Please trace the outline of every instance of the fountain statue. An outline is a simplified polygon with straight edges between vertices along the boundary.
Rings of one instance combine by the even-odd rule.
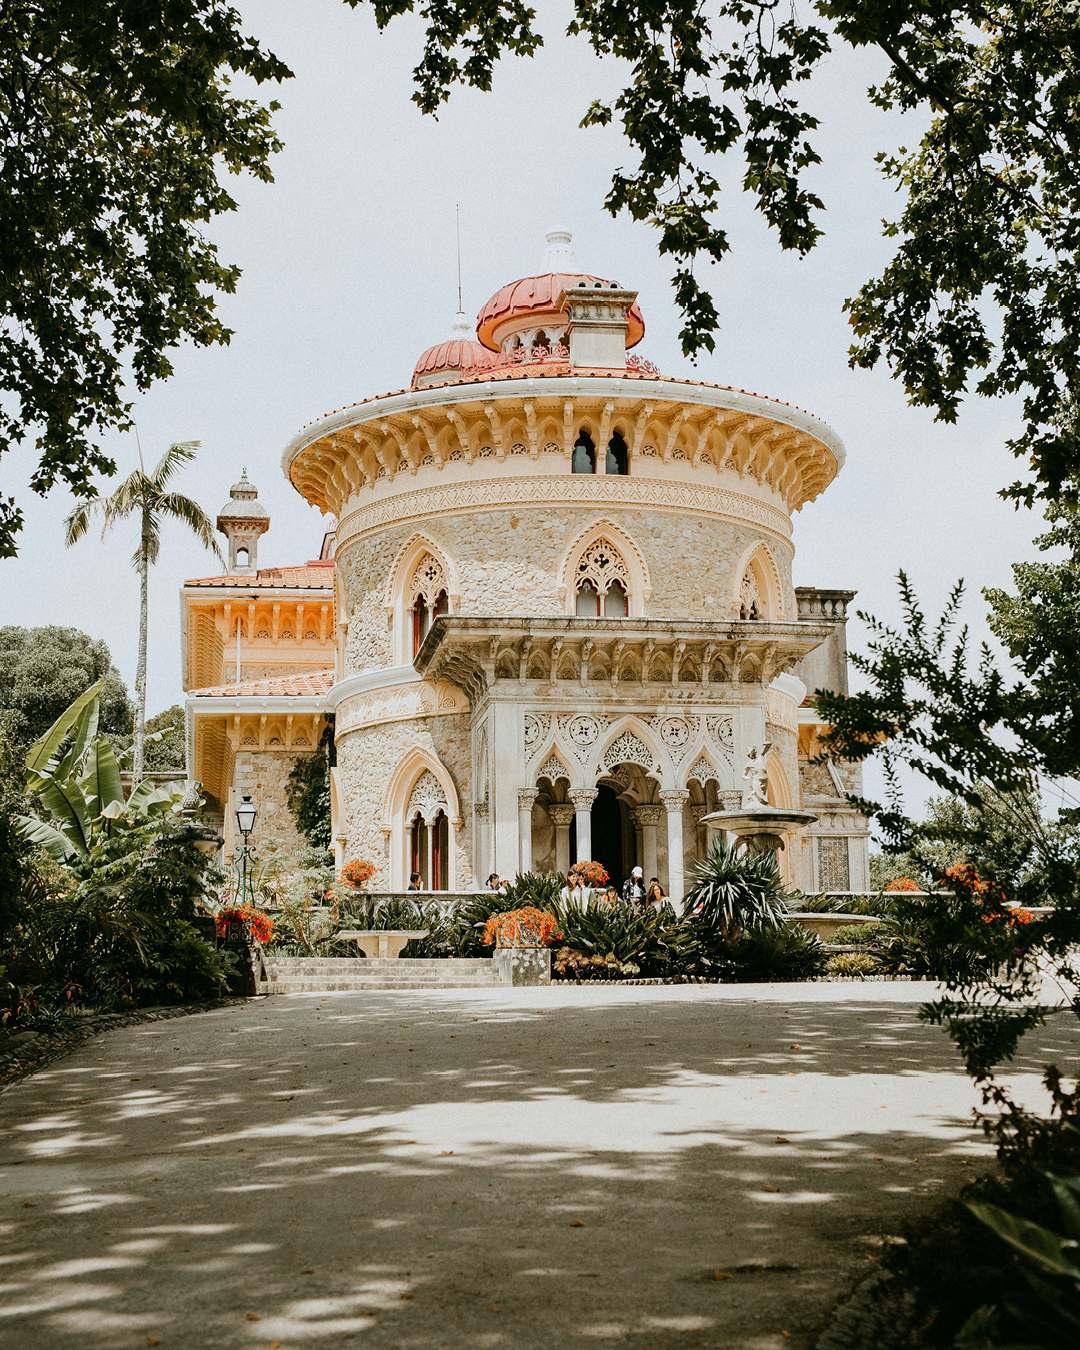
[[[810,812],[779,808],[769,803],[767,794],[768,784],[767,757],[772,744],[765,742],[759,747],[751,745],[747,752],[742,776],[743,784],[741,808],[733,811],[719,811],[704,816],[701,820],[736,835],[736,847],[742,846],[753,852],[778,852],[785,847],[784,836],[816,821],[818,816]]]

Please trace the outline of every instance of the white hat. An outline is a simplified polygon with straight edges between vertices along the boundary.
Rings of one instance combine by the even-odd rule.
[[[632,876],[636,876],[639,877],[643,875],[642,868],[638,866],[632,869]]]

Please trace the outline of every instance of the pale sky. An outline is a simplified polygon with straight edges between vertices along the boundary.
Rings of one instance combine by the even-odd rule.
[[[680,355],[668,260],[658,256],[654,230],[603,211],[612,171],[633,161],[616,129],[578,130],[589,101],[621,87],[617,62],[598,62],[584,42],[560,37],[570,10],[561,2],[542,5],[548,46],[532,61],[503,61],[490,94],[460,90],[435,123],[410,103],[412,67],[420,55],[420,24],[408,18],[380,37],[368,11],[353,12],[337,0],[249,0],[239,5],[247,26],[295,70],[274,123],[285,144],[271,185],[229,179],[240,209],[211,228],[223,259],[243,267],[237,295],[220,300],[221,316],[236,331],[230,347],[177,352],[174,377],[138,399],[136,415],[148,463],[175,440],[200,439],[200,459],[176,484],[215,516],[245,466],[272,518],[259,550],[260,567],[317,558],[325,521],[288,486],[279,465],[284,446],[297,430],[323,413],[408,384],[419,352],[445,337],[456,305],[455,204],[460,203],[465,312],[472,317],[502,284],[538,271],[546,228],[568,226],[582,269],[637,289],[648,332],[638,351],[668,374],[730,385],[795,403],[831,424],[847,444],[848,462],[835,483],[795,519],[795,584],[857,589],[856,607],[896,618],[895,572],[904,567],[933,613],[957,577],[968,581],[972,626],[982,634],[980,588],[1011,584],[1010,563],[1030,556],[1039,520],[1000,501],[996,491],[1017,475],[1003,442],[1019,428],[1016,405],[972,400],[955,428],[935,423],[927,411],[910,409],[886,370],[851,372],[845,360],[851,337],[841,306],[890,256],[879,225],[899,204],[873,164],[876,151],[913,143],[917,127],[871,109],[863,92],[884,70],[873,58],[835,54],[814,86],[826,238],[806,260],[783,254],[738,189],[741,165],[725,166],[723,208],[734,248],[725,264],[703,268],[723,319],[716,351],[693,367]],[[106,641],[129,688],[134,684],[138,615],[133,528],[63,549],[62,520],[73,503],[62,491],[43,501],[25,489],[35,454],[27,448],[0,463],[0,490],[16,495],[27,517],[19,559],[0,561],[0,624],[70,624]],[[178,526],[170,526],[151,583],[148,714],[182,700],[177,594],[184,579],[220,570]],[[107,444],[124,474],[137,463],[134,436],[114,436]],[[862,625],[851,621],[848,643],[858,646]]]

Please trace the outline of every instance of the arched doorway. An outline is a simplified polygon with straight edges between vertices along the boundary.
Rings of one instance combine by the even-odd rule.
[[[624,878],[623,866],[622,807],[615,792],[605,784],[599,784],[591,810],[592,859],[601,863],[609,873],[610,884],[620,887]]]

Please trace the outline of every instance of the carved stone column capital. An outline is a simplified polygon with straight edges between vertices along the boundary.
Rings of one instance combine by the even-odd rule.
[[[693,802],[690,806],[690,811],[695,821],[699,823],[704,815],[708,814],[710,809],[706,803],[701,803]]]
[[[571,803],[550,803],[547,808],[548,814],[554,825],[558,827],[567,827],[572,823],[575,813],[575,806]]]
[[[598,794],[598,788],[578,788],[569,790],[568,795],[573,803],[576,811],[589,811]]]
[[[632,816],[636,824],[643,827],[658,825],[661,817],[661,807],[654,805],[640,805],[632,808]]]
[[[660,791],[659,796],[666,810],[670,813],[681,812],[684,804],[689,800],[690,794],[687,789],[668,789]]]
[[[534,787],[530,788],[518,788],[518,802],[519,810],[531,809],[539,793],[537,788]]]

